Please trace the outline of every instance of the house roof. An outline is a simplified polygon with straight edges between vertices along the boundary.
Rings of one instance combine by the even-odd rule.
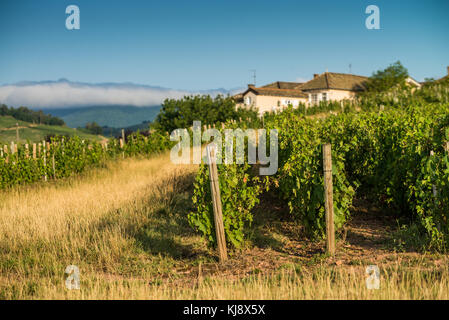
[[[289,82],[277,81],[261,87],[262,88],[266,88],[285,89],[297,89],[301,87],[304,83],[294,82]]]
[[[354,91],[361,91],[365,89],[364,84],[368,78],[367,77],[349,74],[337,73],[326,72],[322,74],[307,82],[301,86],[301,90],[305,91],[309,90],[320,89],[332,89]]]
[[[243,93],[239,93],[235,95],[231,98],[233,98],[235,102],[243,102]]]
[[[307,98],[308,96],[300,90],[296,89],[282,89],[262,87],[249,87],[242,95],[246,95],[249,91],[253,92],[257,95],[272,96],[286,97],[303,98]]]

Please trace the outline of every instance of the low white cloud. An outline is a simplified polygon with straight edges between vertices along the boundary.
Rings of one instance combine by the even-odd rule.
[[[168,89],[164,88],[132,84],[96,84],[76,83],[65,80],[58,81],[36,82],[31,82],[0,86],[0,102],[10,106],[25,106],[37,108],[59,108],[75,106],[114,105],[119,105],[148,106],[159,105],[167,98],[180,98],[186,95],[196,94],[194,92]],[[223,89],[204,91],[200,93],[215,95],[220,94],[233,93]]]

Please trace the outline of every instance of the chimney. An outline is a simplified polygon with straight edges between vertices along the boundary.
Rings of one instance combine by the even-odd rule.
[[[314,79],[318,77],[320,75],[318,74],[314,74],[313,77]]]
[[[447,72],[449,76],[449,66],[447,66]]]
[[[248,84],[248,88],[255,88],[255,85],[253,84]]]

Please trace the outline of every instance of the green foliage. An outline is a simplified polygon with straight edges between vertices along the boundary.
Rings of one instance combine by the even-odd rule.
[[[218,165],[219,183],[222,204],[223,218],[226,239],[228,244],[237,248],[240,247],[244,239],[245,229],[253,220],[252,209],[259,201],[258,197],[261,191],[260,179],[257,177],[252,177],[250,173],[250,165]],[[196,230],[201,232],[211,246],[216,246],[216,237],[210,185],[209,170],[208,165],[202,164],[196,177],[194,185],[194,194],[192,198],[193,202],[196,207],[196,211],[190,213],[188,217],[190,225]]]
[[[96,141],[82,140],[79,136],[71,137],[65,137],[59,136],[49,137],[51,146],[44,151],[43,146],[37,148],[37,158],[33,159],[31,146],[27,155],[24,145],[20,145],[17,149],[19,151],[12,155],[8,147],[8,153],[2,152],[0,159],[0,188],[7,188],[16,185],[34,182],[42,180],[46,175],[48,179],[65,178],[82,172],[89,167],[96,166],[100,166],[107,160],[125,156],[148,155],[159,153],[173,146],[173,143],[167,135],[156,132],[146,137],[138,133],[129,136],[126,144],[121,148],[118,140],[112,139],[106,147]],[[53,172],[53,160],[54,159],[55,169]]]
[[[244,119],[251,118],[255,121],[257,120],[257,113],[255,110],[242,108],[236,109],[234,100],[230,97],[224,97],[220,95],[214,98],[207,95],[199,95],[195,96],[187,96],[182,99],[166,99],[163,104],[159,114],[156,119],[153,127],[162,131],[169,132],[179,128],[188,128],[192,126],[194,121],[201,121],[203,125],[223,123],[231,119],[237,120],[240,118]]]
[[[344,155],[347,150],[343,144],[333,144],[337,133],[331,131],[335,128],[326,121],[316,121],[298,115],[292,110],[287,110],[266,122],[266,129],[277,128],[279,131],[279,169],[277,175],[271,178],[275,180],[274,185],[278,185],[278,192],[280,197],[287,201],[291,214],[304,225],[306,233],[315,238],[321,238],[325,233],[324,188],[323,175],[322,144],[329,142],[333,143],[332,157],[333,165],[332,172],[334,184],[334,208],[336,229],[341,228],[347,219],[354,194],[354,187],[347,181],[344,160]]]
[[[264,185],[286,202],[293,217],[302,223],[307,233],[314,238],[321,238],[325,232],[322,144],[332,143],[334,205],[336,228],[341,228],[349,217],[351,205],[356,191],[369,196],[396,211],[398,215],[414,220],[413,226],[418,226],[433,247],[444,250],[449,243],[449,167],[448,152],[443,149],[443,144],[449,140],[449,94],[447,86],[437,83],[415,91],[405,91],[392,99],[387,95],[378,97],[386,104],[381,107],[368,98],[360,99],[357,105],[349,104],[350,110],[318,119],[307,118],[305,110],[288,108],[282,112],[266,114],[263,121],[265,129],[279,129],[279,171]],[[256,198],[263,190],[263,185],[251,192],[251,198],[246,198],[248,190],[241,194],[241,189],[234,186],[233,179],[241,180],[252,172],[249,164],[239,167],[220,165],[220,186],[225,189],[230,187],[233,197],[221,197],[227,216],[232,218],[239,231],[234,233],[228,231],[229,242],[236,247],[240,245],[245,228],[241,221],[252,221],[251,207],[258,202]],[[204,234],[211,244],[215,243],[207,166],[202,166],[197,176],[194,201],[198,210],[190,215],[190,223]],[[316,107],[321,110],[336,108],[331,105]],[[355,112],[355,105],[365,112]],[[239,206],[248,210],[239,211]],[[344,110],[347,103],[342,103]]]
[[[406,78],[409,76],[406,68],[402,65],[400,61],[397,61],[386,68],[386,69],[375,72],[369,79],[366,84],[367,92],[383,92],[388,90],[394,87],[400,86],[404,86]]]
[[[96,123],[97,122],[93,122],[91,123],[87,123],[85,127],[85,129],[89,132],[93,134],[100,135],[103,133],[103,128]]]
[[[217,164],[218,175],[226,242],[231,246],[237,248],[241,247],[245,237],[246,229],[253,220],[253,215],[252,210],[259,201],[259,196],[262,192],[264,188],[268,188],[268,179],[262,179],[254,174],[253,167],[247,163],[247,155],[245,155],[244,164]],[[202,233],[207,240],[210,246],[216,246],[216,237],[214,221],[214,217],[210,187],[209,166],[203,163],[201,164],[194,183],[194,192],[192,200],[197,210],[188,214],[189,224],[196,230]],[[225,125],[227,129],[239,127],[244,130],[249,126],[253,126],[254,122],[248,123],[242,122],[237,125],[229,122]],[[246,137],[244,140],[236,139],[233,144],[234,159],[237,147],[242,143],[246,146],[251,143]],[[225,145],[223,145],[223,150],[218,150],[223,156],[225,153]]]

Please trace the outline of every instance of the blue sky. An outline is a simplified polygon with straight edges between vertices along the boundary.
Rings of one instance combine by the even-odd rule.
[[[257,69],[257,85],[279,80],[292,81],[311,78],[313,74],[327,71],[348,73],[350,62],[354,74],[367,75],[400,59],[417,80],[445,75],[449,60],[449,1],[378,0],[366,1],[345,0],[335,1],[303,1],[189,0],[130,1],[70,0],[0,0],[0,85],[24,81],[56,80],[61,78],[90,83],[113,82],[128,82],[187,90],[245,87],[251,80],[251,69]],[[81,29],[69,31],[65,27],[65,8],[72,3],[80,7]],[[365,28],[365,8],[372,3],[380,8],[381,30],[369,30]]]

